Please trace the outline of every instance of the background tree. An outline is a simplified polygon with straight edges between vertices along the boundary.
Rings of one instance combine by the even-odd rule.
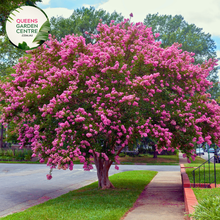
[[[216,45],[210,34],[208,32],[207,34],[202,31],[202,28],[198,28],[195,24],[189,24],[184,20],[183,16],[179,15],[171,16],[173,15],[160,15],[156,14],[148,14],[144,20],[144,24],[148,27],[152,27],[152,31],[155,35],[155,33],[159,33],[161,35],[157,38],[162,42],[161,47],[165,48],[171,45],[176,42],[182,44],[181,50],[195,53],[194,59],[196,64],[201,64],[206,60],[210,58],[216,58]],[[213,82],[213,88],[209,89],[209,91],[215,100],[220,94],[220,88],[218,82],[219,81],[218,76],[218,72],[217,68],[213,68],[215,69],[209,73],[208,79]]]
[[[91,43],[92,41],[90,35],[84,33],[87,32],[91,34],[97,34],[97,32],[96,28],[101,19],[102,19],[102,23],[110,25],[111,20],[114,20],[116,24],[120,22],[124,19],[122,15],[115,12],[111,14],[102,9],[96,10],[94,7],[90,6],[90,8],[87,8],[83,7],[79,9],[74,10],[73,14],[68,18],[58,17],[57,18],[53,17],[50,19],[51,29],[51,34],[55,36],[59,41],[67,35],[72,34],[76,34],[81,35],[85,38],[87,43]]]
[[[0,38],[0,77],[7,76],[8,76],[14,72],[12,67],[16,64],[17,64],[19,58],[26,54],[26,52],[13,46],[5,36],[4,38]],[[0,78],[1,80],[3,79],[1,78]]]
[[[16,67],[15,81],[3,83],[0,88],[1,100],[5,100],[1,122],[7,123],[13,120],[19,128],[19,140],[22,145],[30,143],[36,156],[37,152],[41,163],[45,161],[50,168],[67,169],[72,170],[74,159],[79,158],[84,164],[84,170],[92,169],[92,159],[96,165],[99,184],[102,189],[114,187],[108,178],[108,172],[113,162],[118,163],[118,155],[124,147],[129,146],[144,137],[148,137],[155,142],[155,146],[159,152],[166,149],[173,151],[178,148],[189,157],[194,157],[194,143],[200,144],[205,141],[209,144],[214,143],[220,144],[220,108],[214,100],[211,101],[205,91],[211,83],[205,78],[217,62],[211,59],[200,66],[193,64],[193,59],[188,52],[180,52],[178,43],[164,49],[160,47],[160,43],[155,41],[150,29],[146,29],[142,23],[132,25],[126,20],[117,25],[98,24],[99,35],[93,36],[97,42],[93,44],[86,44],[85,39],[81,36],[68,35],[60,42],[52,38],[40,47],[30,52],[31,57],[24,57]],[[51,179],[51,173],[46,178]]]

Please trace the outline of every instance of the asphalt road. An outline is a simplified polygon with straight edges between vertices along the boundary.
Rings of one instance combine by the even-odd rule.
[[[27,204],[34,204],[38,203],[40,199],[45,198],[45,201],[51,198],[54,198],[70,191],[81,187],[97,180],[97,176],[96,169],[89,171],[84,171],[82,167],[84,165],[74,165],[74,169],[72,171],[68,170],[53,170],[52,174],[53,178],[51,180],[47,180],[45,175],[49,173],[49,167],[43,164],[8,164],[0,163],[0,208],[0,217],[6,214],[19,209],[19,204]],[[166,171],[180,171],[180,166],[140,165],[119,165],[119,170],[116,170],[113,165],[109,171],[109,175],[125,171],[136,170],[143,170]]]

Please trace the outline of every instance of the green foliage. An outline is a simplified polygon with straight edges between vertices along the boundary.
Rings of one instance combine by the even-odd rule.
[[[11,149],[6,150],[2,149],[0,149],[0,160],[13,160],[13,159],[18,161],[22,161],[27,160],[25,161],[30,161],[32,157],[31,158],[32,154],[32,150],[23,149],[23,150],[17,149],[13,150]]]
[[[37,42],[38,44],[42,43],[48,39],[48,37],[50,29],[50,24],[48,20],[46,21],[45,21],[43,25],[41,27],[34,40],[33,41],[33,42]]]
[[[132,151],[130,152],[126,152],[126,156],[127,155],[131,157],[134,157],[139,155],[139,152]]]
[[[199,202],[199,204],[195,207],[195,211],[191,216],[196,220],[220,220],[220,197],[218,196],[211,196]]]
[[[24,160],[30,161],[32,157],[33,152],[31,151],[33,150],[28,150],[24,149],[23,154],[24,152]]]
[[[0,148],[0,156],[3,156],[4,155],[4,151]]]
[[[55,37],[60,41],[65,35],[72,34],[76,34],[81,35],[85,38],[87,43],[92,43],[92,38],[91,40],[90,35],[86,35],[85,33],[86,31],[91,34],[96,34],[98,33],[96,29],[96,28],[99,22],[100,24],[100,19],[102,19],[102,23],[110,25],[111,20],[115,20],[115,23],[119,23],[123,20],[123,16],[114,11],[112,14],[107,13],[104,9],[95,10],[95,8],[90,6],[90,8],[87,8],[83,7],[79,9],[74,10],[73,14],[68,18],[58,17],[57,18],[53,17],[50,19],[51,27],[51,34],[56,36]]]
[[[31,160],[32,150],[22,149],[24,150],[15,150],[15,154],[14,156],[15,160],[21,161],[26,160]]]
[[[18,161],[23,160],[24,160],[24,156],[22,151],[20,150],[15,150],[15,156],[14,154],[15,160],[20,160]]]
[[[121,153],[120,152],[119,157],[125,157],[127,155],[125,153]]]
[[[14,155],[14,154],[13,150],[9,149],[10,150],[5,151],[4,155],[6,156],[13,157]]]
[[[8,39],[6,37],[2,39],[0,37],[0,77],[1,77],[0,79],[2,79],[2,76],[6,77],[10,76],[10,74],[15,72],[15,70],[11,67],[14,66],[18,61],[18,59],[26,54],[26,52],[18,49],[10,43]]]
[[[161,47],[165,48],[172,45],[175,42],[182,44],[181,50],[195,53],[195,63],[201,63],[206,60],[212,57],[216,57],[216,46],[214,40],[211,39],[211,35],[206,33],[202,32],[202,28],[198,28],[195,24],[189,24],[184,20],[183,16],[179,15],[171,16],[173,15],[160,15],[156,14],[148,14],[144,20],[144,24],[148,27],[152,27],[152,31],[155,35],[155,33],[160,33],[160,36],[156,39],[162,41]]]
[[[173,151],[175,152],[164,150],[159,154],[161,155],[177,155],[178,154],[178,150],[176,149]]]
[[[15,78],[10,75],[16,73],[15,69],[12,68],[14,67],[7,67],[7,68],[3,70],[2,74],[5,74],[3,75],[2,76],[0,72],[0,78],[1,82],[5,83],[3,82],[9,82],[13,80]]]
[[[18,48],[24,50],[30,50],[30,48],[27,44],[27,43],[23,41],[23,42],[18,44]]]
[[[17,126],[12,120],[8,125],[8,129],[5,133],[7,134],[7,140],[6,138],[7,143],[12,143],[16,144],[18,141],[17,142],[18,134]]]
[[[42,164],[38,161],[8,161],[10,160],[4,161],[0,160],[0,163],[4,163],[15,164]]]

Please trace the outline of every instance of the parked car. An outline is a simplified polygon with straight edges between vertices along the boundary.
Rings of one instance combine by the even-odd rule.
[[[209,148],[207,152],[211,153],[215,153],[215,149],[213,148]],[[219,152],[219,148],[218,149],[217,147],[216,152]]]
[[[202,148],[196,148],[196,154],[198,155],[202,155],[200,154],[204,155],[204,149]]]
[[[220,154],[217,154],[215,158],[214,157],[215,163],[220,163]]]

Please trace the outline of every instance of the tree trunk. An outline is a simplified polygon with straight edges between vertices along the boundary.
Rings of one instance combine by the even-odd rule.
[[[0,131],[0,148],[3,148],[3,125],[1,123],[1,125],[0,128],[1,126]]]
[[[110,181],[108,177],[108,172],[110,167],[112,163],[112,161],[107,161],[98,157],[97,156],[93,154],[94,155],[94,159],[97,171],[98,180],[99,184],[99,188],[104,189],[114,188],[113,184]]]
[[[155,145],[153,145],[154,154],[153,158],[157,158],[157,153]]]

